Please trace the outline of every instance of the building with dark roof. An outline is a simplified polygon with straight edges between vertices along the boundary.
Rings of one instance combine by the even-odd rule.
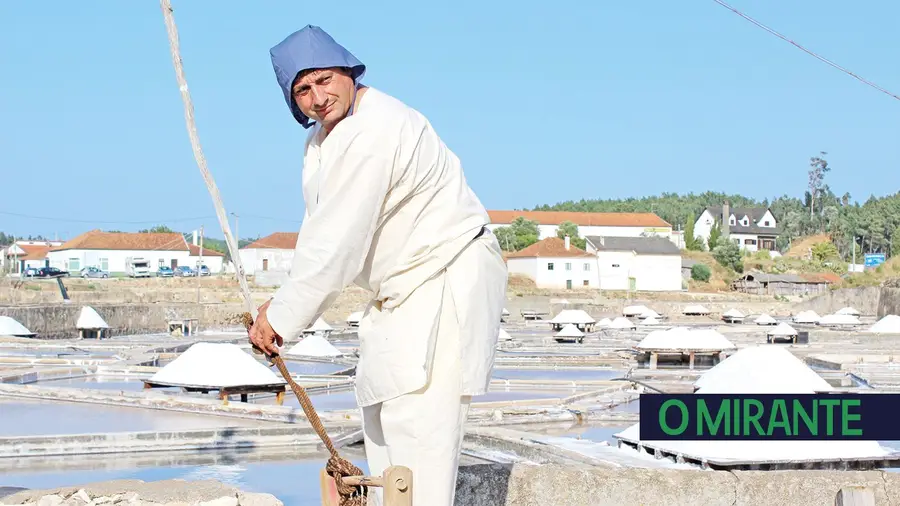
[[[682,266],[681,250],[670,239],[661,237],[628,237],[586,236],[586,250],[597,258],[599,284],[600,290],[679,291],[683,289],[681,272]]]
[[[708,240],[712,229],[716,226],[720,226],[722,235],[737,243],[741,249],[751,251],[767,250],[772,251],[776,250],[776,240],[780,233],[777,220],[769,208],[732,207],[726,202],[721,206],[710,206],[703,211],[694,224],[694,235],[707,242],[708,248],[712,249],[713,245],[708,245]]]

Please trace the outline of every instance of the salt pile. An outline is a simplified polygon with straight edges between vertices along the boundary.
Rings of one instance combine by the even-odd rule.
[[[831,392],[835,389],[804,363],[783,347],[771,346],[755,346],[740,350],[724,360],[705,373],[693,385],[698,389],[695,393],[725,394],[730,393],[759,394]]]
[[[706,315],[710,314],[710,311],[702,305],[688,305],[683,310],[683,314],[688,315]]]
[[[36,335],[13,318],[6,316],[0,316],[0,335],[9,336],[28,337]]]
[[[608,318],[604,318],[597,322],[596,325],[598,327],[607,327],[613,322]]]
[[[857,317],[847,314],[833,314],[831,315],[827,315],[821,318],[817,323],[821,326],[830,326],[853,325],[860,325],[861,323]]]
[[[170,363],[154,374],[148,381],[152,383],[180,386],[203,386],[217,388],[285,384],[284,379],[265,366],[235,344],[199,342],[194,344]]]
[[[850,307],[844,307],[834,314],[843,315],[860,316],[860,312],[854,308]]]
[[[792,318],[795,323],[812,324],[817,323],[820,319],[819,315],[815,311],[807,310],[799,313]]]
[[[642,321],[641,325],[646,325],[651,326],[660,324],[659,320],[655,317],[650,316],[652,317],[648,317]]]
[[[737,309],[732,308],[724,313],[723,312],[722,319],[728,321],[735,321],[744,319],[745,315]]]
[[[89,329],[89,330],[110,328],[104,320],[92,307],[84,306],[81,311],[76,323],[76,329],[80,330],[83,329]]]
[[[317,334],[312,335],[304,338],[286,352],[286,355],[316,357],[332,357],[342,355],[342,352],[335,347],[322,336]]]
[[[609,324],[608,329],[635,329],[636,325],[626,318],[622,317],[617,317]]]
[[[307,333],[326,333],[332,331],[333,329],[324,319],[320,317],[309,327],[302,332]]]
[[[594,323],[595,321],[589,314],[582,310],[563,310],[550,321],[550,323],[557,324],[570,324],[581,325]]]
[[[654,331],[648,334],[635,348],[642,350],[703,351],[722,351],[735,349],[735,345],[718,332],[710,329],[703,329],[693,330],[682,327],[675,327],[670,329]]]
[[[630,317],[637,316],[648,310],[647,306],[639,305],[634,305],[632,306],[628,306],[623,309],[623,316]]]
[[[870,327],[869,332],[877,333],[900,334],[900,316],[894,315],[887,315]]]
[[[640,440],[639,422],[614,435],[617,438],[640,443],[650,449],[659,449],[665,452],[680,454],[715,462],[812,461],[882,457],[893,452],[874,441],[688,441],[680,440],[656,441]],[[740,350],[705,373],[693,385],[700,388],[694,393],[729,394],[741,393],[754,394],[770,394],[830,392],[834,390],[827,382],[784,348],[768,346],[761,346]]]
[[[566,324],[554,337],[569,338],[574,338],[583,337],[585,334],[572,324]]]
[[[778,325],[766,333],[770,336],[781,337],[795,336],[799,333],[792,327],[786,323],[783,322]]]
[[[498,338],[499,341],[510,341],[513,339],[512,338],[505,330],[501,328],[499,331]]]
[[[349,325],[354,326],[358,326],[360,322],[363,317],[364,313],[363,311],[357,311],[352,313],[347,317],[346,322]]]
[[[652,318],[656,319],[661,318],[659,314],[653,310],[648,308],[639,315],[638,317],[642,319]]]
[[[767,314],[762,314],[753,321],[758,325],[774,325],[778,322],[776,320]]]

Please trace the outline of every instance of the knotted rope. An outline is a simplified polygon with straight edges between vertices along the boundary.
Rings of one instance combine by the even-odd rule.
[[[193,113],[193,107],[184,72],[179,46],[178,35],[170,0],[160,0],[168,35],[172,59],[184,106],[186,124],[195,158],[213,202],[218,220],[224,234],[231,260],[234,264],[247,312],[242,315],[242,322],[248,331],[252,325],[257,311],[253,304],[251,295],[239,254],[237,242],[231,233],[223,203],[214,180],[207,166],[200,144]],[[364,475],[361,470],[339,455],[324,427],[305,390],[293,380],[281,357],[276,355],[269,358],[279,370],[295,394],[308,420],[330,453],[330,457],[326,465],[326,472],[333,477],[339,494],[341,506],[365,506],[367,487],[346,485],[343,481],[343,477]]]
[[[341,506],[365,506],[367,487],[361,486],[351,486],[343,483],[342,478],[348,476],[363,476],[363,471],[347,460],[340,456],[319,417],[305,389],[294,381],[283,360],[279,355],[267,356],[281,373],[295,395],[311,425],[329,452],[330,457],[326,464],[326,472],[334,478],[337,490],[341,497]],[[253,318],[250,314],[245,312],[241,317],[243,323],[248,332],[253,323]],[[259,348],[254,345],[254,350],[259,353],[263,353]]]

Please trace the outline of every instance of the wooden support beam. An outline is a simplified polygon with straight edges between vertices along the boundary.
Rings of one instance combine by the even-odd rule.
[[[839,490],[836,496],[834,506],[875,506],[876,504],[874,492],[872,490],[862,486],[845,486]]]
[[[657,369],[658,359],[658,353],[654,352],[650,352],[650,361],[649,368],[652,370]]]
[[[401,466],[391,466],[386,469],[381,477],[375,476],[352,476],[343,478],[344,483],[351,486],[364,486],[372,488],[383,488],[383,506],[412,506],[413,483],[411,469]],[[322,495],[322,506],[340,506],[340,498],[333,478],[323,468],[320,472],[320,484]]]
[[[693,351],[689,353],[689,370],[693,370],[694,369],[695,361],[695,351],[694,353]]]
[[[284,401],[285,395],[285,391],[281,391],[276,393],[276,404],[280,406],[281,404],[282,406]]]

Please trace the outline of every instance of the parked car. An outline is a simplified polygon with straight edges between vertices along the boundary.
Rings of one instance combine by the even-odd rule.
[[[185,277],[196,276],[195,271],[191,267],[187,266],[179,266],[174,269],[174,276]]]
[[[60,277],[69,277],[70,275],[68,271],[60,269],[56,267],[43,267],[38,270],[37,277],[53,277],[51,278]]]
[[[211,271],[209,269],[206,265],[202,265],[199,269],[200,276],[209,276],[211,275]]]
[[[174,272],[172,268],[167,266],[160,266],[157,272],[157,277],[172,277],[174,276]]]
[[[38,271],[39,269],[33,267],[29,267],[25,269],[21,272],[21,277],[34,277],[38,276]]]
[[[81,270],[81,274],[82,278],[108,278],[110,274],[106,271],[104,271],[99,268],[94,266],[90,266],[85,268]]]

